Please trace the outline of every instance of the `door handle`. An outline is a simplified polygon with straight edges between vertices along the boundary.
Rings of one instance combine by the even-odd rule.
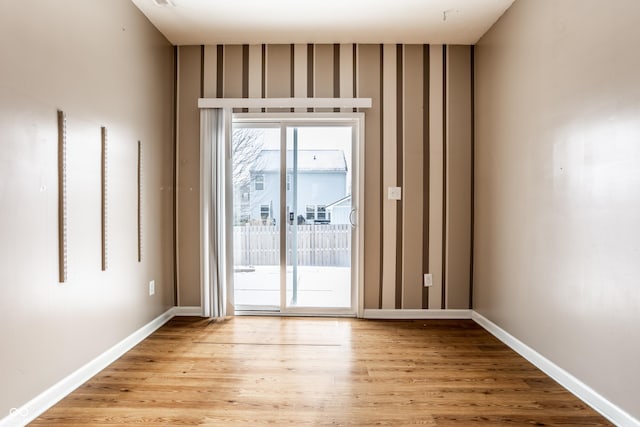
[[[354,228],[358,225],[353,221],[353,215],[357,210],[358,209],[354,208],[350,211],[349,217],[349,221],[352,227]]]

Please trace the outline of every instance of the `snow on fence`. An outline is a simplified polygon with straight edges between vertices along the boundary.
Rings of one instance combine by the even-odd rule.
[[[346,267],[351,265],[351,226],[347,224],[314,224],[314,225],[297,225],[298,255],[298,265],[309,266],[337,266]],[[279,265],[280,227],[270,225],[262,226],[248,225],[246,226],[234,226],[234,265],[239,266],[272,265]],[[292,227],[287,234],[287,264],[291,264],[291,257]]]

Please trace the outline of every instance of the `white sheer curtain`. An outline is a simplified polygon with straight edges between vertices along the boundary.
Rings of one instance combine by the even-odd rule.
[[[226,198],[231,196],[225,190],[228,161],[227,148],[229,141],[231,112],[221,108],[202,108],[201,112],[200,153],[200,206],[201,218],[200,249],[201,283],[203,316],[218,319],[226,318],[228,308],[232,277],[228,273],[226,264],[227,244],[227,235],[226,210],[228,205]]]

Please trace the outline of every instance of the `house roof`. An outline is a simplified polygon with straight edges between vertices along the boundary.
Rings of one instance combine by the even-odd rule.
[[[327,209],[335,207],[344,206],[349,206],[351,205],[351,201],[352,195],[350,194],[326,206]]]
[[[347,166],[345,156],[343,150],[298,150],[298,172],[347,172]],[[280,170],[280,150],[262,150],[258,155],[255,162],[251,168],[251,172],[276,172]],[[291,170],[293,165],[293,150],[287,150],[287,160],[288,170]]]

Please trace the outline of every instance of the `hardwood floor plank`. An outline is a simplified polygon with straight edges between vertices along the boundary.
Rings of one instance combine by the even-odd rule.
[[[33,426],[180,426],[184,425],[231,426],[263,425],[276,426],[398,426],[403,425],[450,426],[610,426],[608,422],[532,365],[470,320],[399,321],[373,321],[320,318],[236,317],[226,321],[213,323],[199,318],[174,318],[148,338],[33,422]]]

